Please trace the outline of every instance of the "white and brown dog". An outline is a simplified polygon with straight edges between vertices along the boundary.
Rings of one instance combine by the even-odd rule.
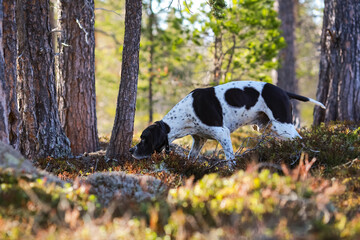
[[[234,160],[234,154],[230,134],[242,125],[257,125],[261,128],[266,126],[270,123],[272,130],[282,139],[292,139],[297,137],[301,138],[292,123],[292,107],[289,99],[296,99],[304,102],[309,101],[324,108],[326,107],[321,103],[312,99],[284,91],[278,87],[268,83],[252,81],[236,81],[214,87],[195,89],[168,112],[161,121],[156,122],[145,129],[142,133],[140,142],[134,147],[129,150],[135,159],[141,159],[149,157],[156,151],[161,152],[164,148],[169,149],[169,144],[176,139],[189,135],[193,136],[193,144],[188,157],[191,158],[196,158],[205,143],[208,139],[215,139],[220,143],[224,151],[226,159],[230,160]],[[231,166],[234,164],[229,161]]]

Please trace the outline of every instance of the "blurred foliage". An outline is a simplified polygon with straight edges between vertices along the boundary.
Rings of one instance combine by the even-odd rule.
[[[193,77],[194,68],[199,65],[198,57],[199,53],[195,53],[192,49],[192,43],[188,41],[187,37],[188,33],[184,24],[184,20],[179,13],[178,8],[161,8],[161,1],[149,0],[143,3],[144,12],[142,22],[142,36],[140,54],[140,68],[137,103],[137,117],[146,115],[149,108],[149,82],[152,78],[152,87],[151,92],[153,100],[153,108],[158,113],[163,113],[167,111],[178,102],[180,96],[184,96],[192,90],[194,82]],[[147,116],[141,120],[148,122]]]
[[[177,8],[167,7],[160,5],[161,1],[153,0],[143,1],[142,32],[140,47],[140,66],[137,99],[135,128],[140,129],[144,128],[148,122],[148,115],[149,103],[148,98],[149,92],[149,76],[154,75],[153,86],[154,115],[154,119],[158,119],[158,113],[162,114],[167,111],[183,96],[190,92],[193,88],[195,83],[200,80],[194,77],[194,73],[203,67],[201,62],[197,59],[201,59],[200,53],[193,51],[192,44],[187,41],[187,34],[183,24],[183,20],[179,14]],[[98,126],[100,134],[109,135],[112,128],[120,80],[123,36],[124,32],[124,17],[125,15],[124,8],[125,1],[100,0],[95,1],[96,15],[95,27],[96,29],[96,74],[97,104]],[[153,22],[153,41],[149,40],[149,29],[150,3],[155,14]],[[154,47],[154,54],[152,64],[149,60],[150,45]],[[149,73],[149,67],[151,63],[154,71]]]
[[[226,4],[225,0],[210,0],[209,3],[209,4],[211,8],[211,13],[217,18],[224,18],[225,12],[224,14],[225,7],[226,9]]]
[[[319,73],[320,51],[320,44],[323,10],[320,1],[308,0],[302,0],[297,3],[296,13],[296,26],[295,35],[296,39],[295,43],[296,57],[296,77],[298,81],[299,93],[306,96],[316,99],[316,93]],[[301,109],[301,118],[303,126],[309,126],[312,124],[313,112],[313,105],[304,103],[299,105]]]
[[[15,176],[8,170],[0,168],[0,239],[7,239],[197,239],[231,239],[235,236],[254,239],[357,239],[360,235],[360,160],[360,128],[358,124],[350,123],[336,123],[302,131],[303,140],[274,142],[270,137],[253,136],[245,147],[237,156],[238,168],[234,173],[216,163],[222,160],[216,155],[208,155],[195,162],[190,161],[184,156],[175,151],[169,155],[154,154],[150,160],[132,161],[123,163],[106,161],[104,152],[89,154],[73,159],[53,159],[49,158],[39,162],[38,167],[51,171],[67,181],[49,182],[50,177],[43,173],[42,177],[22,171]],[[247,140],[245,132],[238,132],[235,137],[239,143]],[[13,163],[16,155],[9,158]]]
[[[214,58],[214,34],[222,34],[222,82],[241,79],[271,81],[271,70],[276,69],[277,63],[273,59],[279,49],[285,45],[278,29],[279,22],[273,7],[274,0],[247,0],[195,2],[188,1],[180,2],[173,1],[169,7],[170,2],[155,0],[143,1],[142,29],[137,106],[135,121],[135,135],[146,126],[149,120],[148,112],[149,108],[149,77],[154,75],[153,86],[153,98],[154,120],[160,119],[164,114],[182,98],[196,87],[209,86],[213,82]],[[96,77],[98,126],[100,135],[109,135],[112,128],[120,78],[123,36],[124,32],[124,7],[125,1],[105,0],[95,0],[96,53]],[[317,84],[319,53],[318,49],[321,30],[321,10],[314,0],[300,0],[297,6],[296,44],[297,64],[297,77],[300,83],[299,93],[314,98]],[[313,105],[304,103],[300,104],[302,111],[302,118],[308,126],[312,121]],[[152,42],[149,38],[149,25],[150,1],[155,17]],[[150,61],[149,56],[150,46],[154,46],[153,73],[149,72]],[[213,12],[218,9],[218,18]]]
[[[200,8],[193,11],[194,5],[190,0],[173,6],[158,0],[143,0],[142,31],[140,57],[140,65],[135,123],[135,129],[143,129],[148,122],[149,97],[149,78],[153,77],[152,93],[153,97],[154,121],[164,114],[182,98],[197,86],[208,86],[212,83],[214,35],[222,34],[223,54],[221,67],[224,74],[223,82],[241,79],[261,80],[271,82],[270,71],[276,68],[277,64],[273,59],[277,54],[278,50],[285,44],[278,29],[280,23],[277,19],[277,14],[273,9],[273,0],[249,1],[233,1],[230,6],[225,6],[225,1],[219,0],[202,3]],[[124,28],[124,1],[98,0],[95,2],[96,52],[96,75],[98,126],[100,134],[110,134],[113,123],[120,79],[122,47]],[[153,48],[153,58],[150,62],[150,52]]]
[[[104,1],[100,0],[95,0],[95,7],[95,71],[96,85],[97,107],[98,129],[100,134],[106,133],[110,134],[115,116],[116,104],[120,79],[120,74],[124,32],[125,1],[108,0]]]
[[[256,166],[251,166],[245,171],[240,171],[228,178],[222,178],[215,174],[208,175],[194,184],[189,183],[183,187],[170,191],[169,202],[177,208],[177,214],[170,217],[170,222],[165,228],[166,233],[181,239],[181,235],[185,235],[185,239],[197,234],[208,235],[208,229],[216,228],[221,237],[229,238],[234,235],[253,239],[267,237],[291,239],[304,236],[306,232],[316,224],[326,226],[334,217],[334,208],[329,200],[331,196],[341,194],[345,189],[337,183],[325,180],[303,177],[300,182],[299,175],[306,174],[306,168],[300,168],[290,172],[285,176],[281,176],[268,170],[256,171]],[[314,180],[317,184],[312,184]]]
[[[95,196],[88,194],[88,189],[84,187],[75,188],[73,184],[68,183],[63,185],[54,183],[48,183],[46,177],[40,178],[36,178],[30,177],[24,173],[22,176],[16,177],[0,168],[0,221],[10,221],[15,220],[22,224],[28,224],[28,229],[35,232],[41,229],[49,227],[53,223],[60,227],[69,226],[68,218],[67,214],[75,214],[78,218],[89,211],[93,211],[96,206],[96,200]],[[7,239],[7,232],[2,232],[0,239]]]
[[[226,9],[224,7],[221,17],[214,15],[213,11],[209,11],[209,7],[206,3],[202,3],[198,13],[193,13],[185,7],[184,14],[190,25],[192,30],[193,42],[200,46],[207,47],[212,54],[210,59],[204,59],[207,61],[214,61],[213,54],[217,55],[220,65],[222,76],[221,82],[226,82],[234,80],[258,80],[271,82],[270,70],[277,68],[277,62],[273,60],[277,56],[279,49],[285,46],[285,41],[279,30],[280,22],[277,18],[277,12],[273,9],[274,1],[270,0],[261,0],[257,1],[249,0],[233,0]],[[216,51],[218,52],[214,54],[214,44],[215,38],[220,38],[220,45]],[[215,66],[210,66],[207,71],[212,71]],[[188,2],[190,10],[193,4]]]

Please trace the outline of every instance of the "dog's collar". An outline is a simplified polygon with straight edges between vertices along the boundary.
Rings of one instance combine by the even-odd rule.
[[[168,138],[167,132],[168,133],[166,125],[162,120],[155,122],[158,123],[162,131],[165,135],[165,153],[168,154],[170,153],[170,148]]]

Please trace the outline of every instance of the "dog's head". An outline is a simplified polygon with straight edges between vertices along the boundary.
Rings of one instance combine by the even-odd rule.
[[[170,130],[169,126],[165,123],[155,122],[155,123],[149,126],[142,132],[141,137],[140,135],[141,140],[138,144],[129,150],[133,157],[137,159],[142,159],[150,157],[155,151],[157,152],[161,152],[166,145],[167,144],[168,144],[167,134]]]

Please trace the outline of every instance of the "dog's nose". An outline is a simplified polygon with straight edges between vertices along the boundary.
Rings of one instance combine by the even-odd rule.
[[[130,148],[129,151],[132,155],[134,152],[134,148]]]

